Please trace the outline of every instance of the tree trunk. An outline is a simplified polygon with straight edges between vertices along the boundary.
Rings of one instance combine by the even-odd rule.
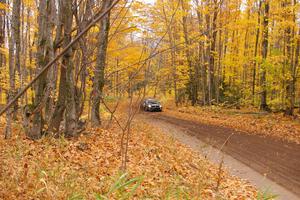
[[[202,85],[201,83],[202,93],[202,104],[205,105],[206,105],[207,99],[207,67],[205,63],[206,60],[205,55],[205,45],[203,41],[200,41],[198,45],[199,50],[198,54],[199,58],[199,65],[201,65],[201,79]],[[197,16],[199,33],[202,34],[203,32],[203,27],[202,29],[203,23],[203,16],[201,12],[199,10],[199,0],[196,1],[197,9]],[[201,9],[203,9],[202,6]]]
[[[219,89],[215,87],[215,53],[216,49],[217,31],[217,26],[218,8],[218,2],[217,0],[213,0],[213,14],[211,30],[211,37],[212,35],[211,42],[210,51],[209,62],[209,66],[210,80],[209,79],[211,90],[211,100],[215,98],[216,94],[216,90],[218,90]]]
[[[97,59],[95,69],[94,71],[93,88],[91,96],[92,96],[92,105],[91,118],[91,122],[93,126],[97,126],[101,125],[100,111],[100,103],[101,97],[103,93],[104,81],[104,73],[106,62],[106,55],[108,42],[108,38],[110,26],[110,11],[107,15],[100,20],[100,31],[98,41],[98,48]],[[111,4],[113,0],[106,0],[108,1],[103,1],[102,9],[103,11],[107,9]]]
[[[180,0],[182,11],[183,12],[182,17],[182,23],[184,36],[185,44],[185,52],[189,69],[189,97],[193,106],[196,104],[197,100],[197,88],[196,84],[195,73],[196,69],[193,69],[193,66],[190,48],[190,43],[188,31],[187,22],[187,15],[188,11],[186,7],[185,2],[182,0]]]
[[[268,53],[268,39],[269,33],[268,29],[269,19],[269,0],[265,0],[264,3],[264,8],[263,27],[262,46],[262,57],[263,61],[261,67],[261,75],[260,79],[261,83],[261,96],[260,109],[266,111],[270,110],[269,109],[267,103],[267,90],[266,71],[266,61]]]
[[[57,65],[56,63],[48,70],[47,83],[47,88],[46,93],[47,97],[45,104],[45,123],[49,124],[55,107],[55,97],[54,99],[56,88],[57,78],[58,78],[57,74],[58,72]],[[59,2],[54,0],[50,0],[51,4],[48,9],[49,9],[48,25],[52,31],[49,31],[47,34],[49,35],[46,37],[50,39],[48,40],[53,42],[49,43],[49,51],[50,49],[49,55],[50,61],[54,58],[57,49],[55,48],[54,47],[55,40],[53,35],[53,31],[56,26],[56,35],[54,36],[60,37],[60,30],[58,22],[59,14],[57,7]]]
[[[59,131],[60,125],[65,113],[65,134],[67,137],[72,136],[76,133],[77,119],[75,102],[74,67],[72,62],[73,54],[72,49],[70,49],[63,55],[60,72],[59,95],[53,115],[50,122],[49,131],[53,133]],[[72,4],[72,0],[65,0],[60,2],[61,9],[59,18],[62,23],[63,31],[63,48],[67,46],[71,41],[72,24],[73,20]],[[58,35],[56,39],[60,38]]]
[[[86,78],[88,73],[87,72],[87,67],[89,60],[89,50],[87,46],[87,41],[86,37],[81,37],[83,38],[79,41],[79,45],[81,50],[81,68],[76,76],[76,85],[80,78],[81,85],[80,88],[76,90],[76,102],[79,102],[77,106],[77,116],[79,117],[83,113],[85,104],[86,94]],[[78,11],[80,12],[75,12],[75,17],[80,31],[85,27],[87,26],[89,17],[92,15],[92,4],[91,0],[87,0],[86,2],[85,9],[81,10]],[[79,16],[83,16],[84,17],[79,17]]]
[[[0,48],[3,48],[5,44],[5,12],[4,10],[0,10]],[[5,56],[6,55],[0,54],[0,67],[3,67],[4,66]],[[4,4],[7,2],[4,0],[0,0],[0,3]]]
[[[177,108],[179,101],[177,85],[177,77],[176,60],[176,50],[177,49],[173,48],[175,43],[173,34],[172,30],[172,26],[169,21],[166,14],[164,4],[163,5],[163,13],[165,22],[167,27],[168,41],[169,48],[171,49],[171,63],[172,77],[174,93],[175,104]]]
[[[215,83],[216,91],[216,103],[219,104],[220,100],[220,84],[222,84],[222,79],[221,75],[222,71],[222,55],[223,51],[222,53],[223,48],[222,37],[222,30],[219,30],[219,34],[218,49],[218,66],[216,80],[216,85]],[[220,27],[222,27],[222,23],[220,23]]]
[[[297,40],[296,47],[295,57],[294,64],[296,71],[297,72],[298,66],[299,68],[299,63],[300,49],[300,27],[298,31],[298,36]],[[296,73],[296,77],[297,77],[297,73]]]
[[[76,108],[75,99],[75,93],[74,66],[72,61],[73,55],[72,49],[70,49],[67,52],[63,57],[62,65],[66,67],[66,100],[65,104],[66,108],[65,117],[65,132],[66,136],[72,136],[76,134],[77,122]],[[64,40],[63,47],[66,47],[71,41],[72,24],[73,20],[72,4],[73,0],[64,0],[62,4],[63,10],[64,12],[62,20],[64,25]]]
[[[50,31],[49,20],[49,14],[51,1],[47,2],[43,0],[39,1],[38,29],[37,54],[36,52],[37,62],[37,72],[38,74],[49,61],[49,55],[50,51],[51,51],[49,47],[52,41],[50,39],[49,35]],[[31,130],[30,128],[27,134],[29,138],[36,139],[41,138],[44,124],[44,118],[42,110],[43,105],[45,102],[46,97],[47,76],[47,72],[42,75],[42,76],[37,82],[35,89],[35,94],[33,110],[33,124]]]
[[[15,60],[15,70],[17,71],[20,83],[22,82],[21,79],[21,73],[20,58],[21,44],[20,39],[21,41],[20,34],[20,24],[21,26],[20,20],[21,4],[21,0],[13,0],[13,10],[12,21],[14,21],[12,24],[12,31],[14,32],[15,48],[15,56],[14,54]],[[13,115],[14,120],[18,119],[17,118],[17,116],[18,102],[16,102],[14,106],[14,110]],[[17,92],[16,90],[15,92]]]
[[[10,32],[11,30],[11,35],[9,39],[9,86],[8,96],[7,100],[10,101],[12,100],[15,93],[16,86],[15,83],[15,73],[18,68],[19,68],[20,64],[20,47],[17,43],[16,41],[21,42],[18,38],[20,34],[20,7],[21,1],[19,0],[14,0],[13,4],[11,26]],[[17,112],[16,111],[16,107],[18,106],[14,106],[14,107],[9,109],[7,113],[7,122],[5,138],[10,138],[11,134],[11,124],[12,114]]]
[[[259,2],[258,13],[257,24],[256,33],[255,42],[254,57],[254,61],[252,77],[252,103],[254,106],[255,102],[255,97],[256,79],[256,71],[258,63],[257,61],[258,47],[259,37],[260,33],[261,17],[261,11],[262,1],[260,0]]]
[[[207,40],[208,43],[206,51],[206,55],[208,66],[208,103],[210,106],[213,100],[215,91],[214,84],[214,68],[215,58],[214,58],[216,42],[217,33],[216,28],[216,23],[218,12],[218,4],[216,0],[210,1],[212,0],[207,0],[207,7],[208,7],[210,11],[213,7],[213,11],[212,16],[209,12],[206,14]]]
[[[289,75],[290,75],[286,89],[286,107],[285,114],[288,115],[293,115],[294,113],[295,101],[295,90],[296,86],[295,86],[297,78],[296,74],[297,70],[297,66],[295,61],[299,58],[297,58],[298,42],[295,36],[295,31],[294,27],[292,30],[291,26],[288,26],[285,31],[286,37],[286,47],[287,53],[286,64],[288,67]],[[296,25],[296,15],[295,13],[287,13],[285,17],[286,20],[293,21]],[[291,6],[291,2],[289,1],[285,1],[284,6],[285,7],[289,7]],[[294,1],[294,5],[296,8],[296,1]],[[298,51],[298,55],[299,57],[299,53]],[[296,53],[295,51],[296,48]],[[293,11],[294,12],[294,8]]]

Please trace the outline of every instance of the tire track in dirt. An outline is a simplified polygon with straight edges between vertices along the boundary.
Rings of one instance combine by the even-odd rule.
[[[195,137],[208,144],[216,148],[220,148],[229,136],[230,138],[228,142],[222,151],[241,162],[263,175],[296,194],[300,198],[300,145],[282,141],[271,138],[254,135],[249,134],[237,131],[233,129],[214,125],[210,125],[193,121],[191,121],[165,115],[162,113],[145,113],[145,117],[166,123],[181,129],[188,134]]]

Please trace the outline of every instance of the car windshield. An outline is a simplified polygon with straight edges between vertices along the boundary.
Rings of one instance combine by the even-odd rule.
[[[158,104],[159,102],[155,100],[148,100],[147,102],[151,104]]]

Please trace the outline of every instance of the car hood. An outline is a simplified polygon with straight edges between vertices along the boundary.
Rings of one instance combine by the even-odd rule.
[[[160,106],[160,104],[158,103],[148,103],[152,106]]]

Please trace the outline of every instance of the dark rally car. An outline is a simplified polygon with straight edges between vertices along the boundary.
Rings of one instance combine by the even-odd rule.
[[[161,112],[162,110],[162,106],[160,102],[154,99],[147,99],[143,100],[143,101],[141,105],[141,109],[145,111],[157,111]]]

